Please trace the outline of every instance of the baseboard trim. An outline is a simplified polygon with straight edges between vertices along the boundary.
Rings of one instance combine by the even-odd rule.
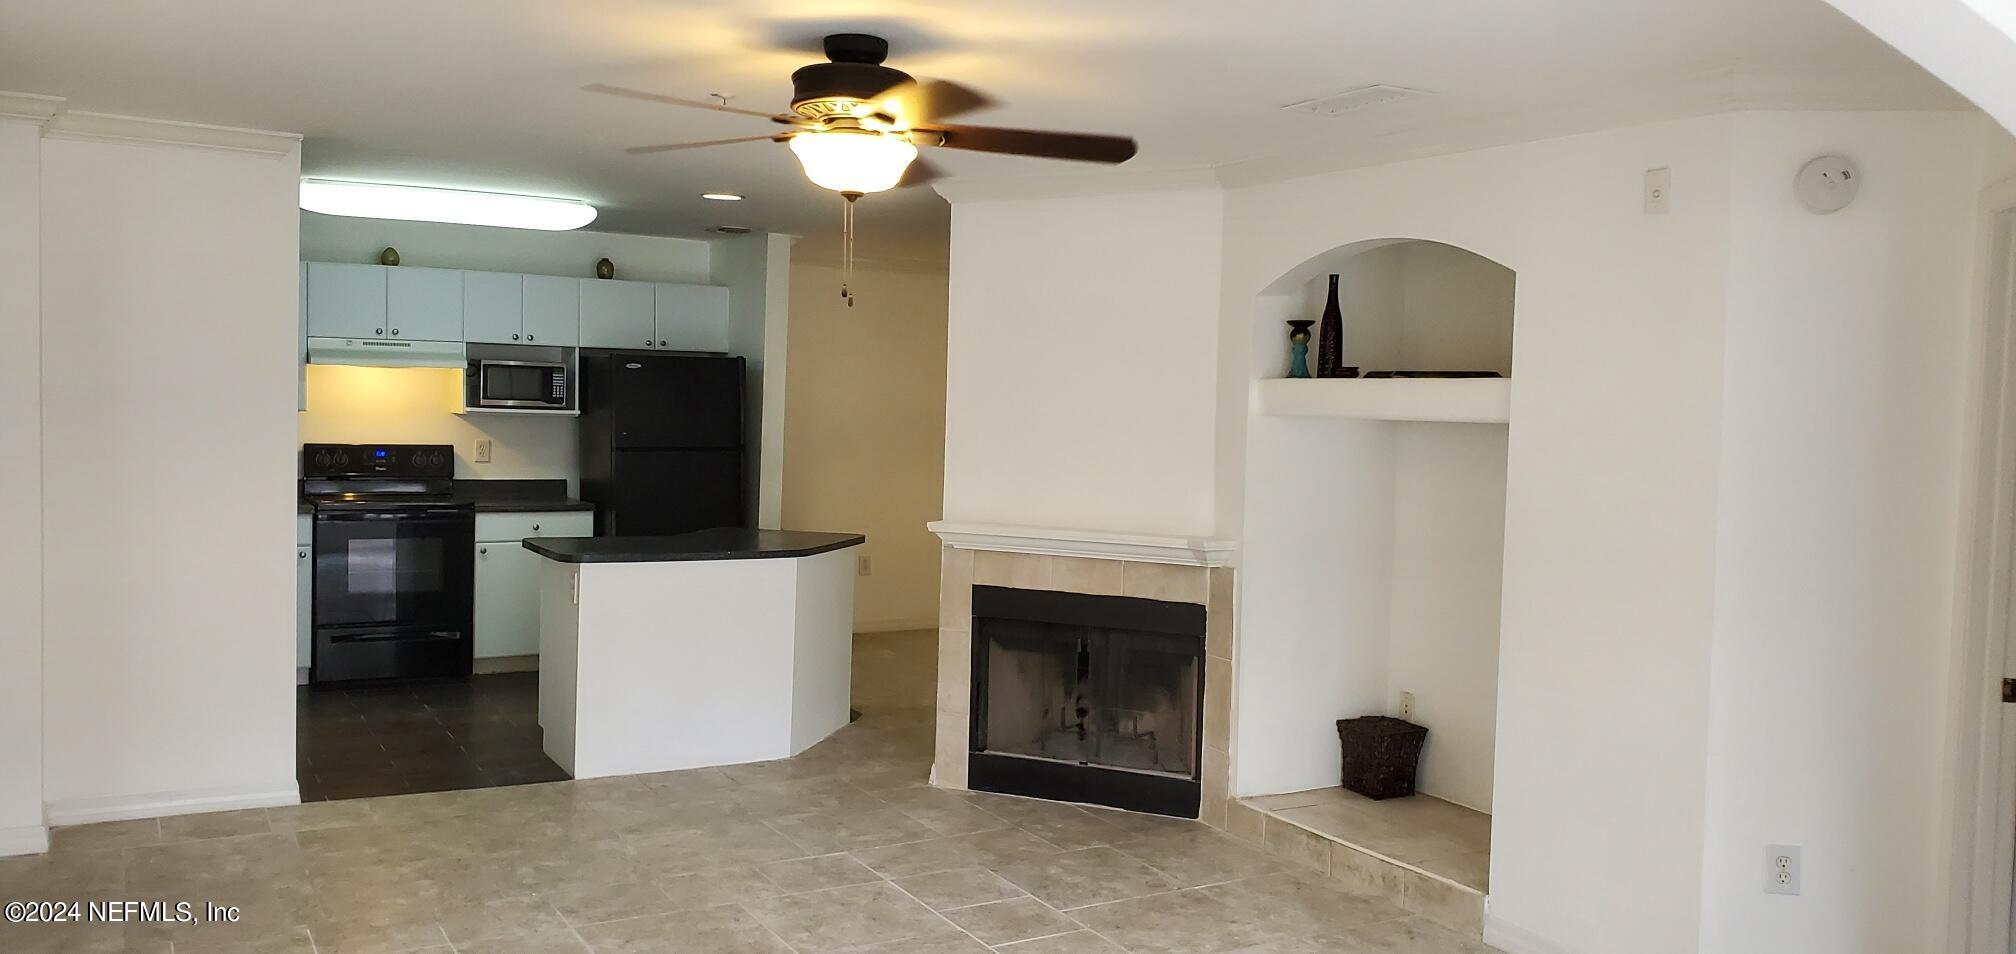
[[[1483,942],[1510,954],[1580,954],[1538,934],[1494,916],[1487,908],[1483,933]]]
[[[41,825],[0,828],[0,857],[8,856],[40,854],[47,852],[49,846],[48,829]]]
[[[937,616],[866,621],[856,623],[853,630],[858,634],[864,634],[937,629],[939,624]]]
[[[535,654],[506,656],[484,657],[474,659],[472,670],[474,674],[490,674],[520,672],[536,672],[539,668],[539,656]]]
[[[162,792],[133,795],[51,801],[45,805],[45,815],[50,826],[73,825],[242,809],[286,806],[300,804],[299,785],[290,779],[283,784],[242,786]]]

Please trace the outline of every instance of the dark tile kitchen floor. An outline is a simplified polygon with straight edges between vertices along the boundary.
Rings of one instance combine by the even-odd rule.
[[[476,675],[468,678],[352,688],[298,688],[297,693],[297,773],[303,802],[447,791],[565,780],[570,777],[544,754],[537,718],[537,672]]]

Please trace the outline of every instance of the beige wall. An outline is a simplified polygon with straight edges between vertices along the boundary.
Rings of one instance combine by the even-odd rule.
[[[41,656],[42,650],[42,535],[40,377],[40,130],[37,124],[0,119],[0,334],[9,345],[0,351],[0,489],[0,535],[0,606],[6,606],[6,622],[0,625],[0,856],[39,851],[47,844],[42,828]]]
[[[849,309],[840,298],[841,271],[827,266],[796,264],[791,268],[788,392],[791,397],[785,420],[783,524],[786,528],[861,532],[869,539],[860,554],[871,560],[872,574],[856,579],[855,627],[863,631],[932,627],[937,621],[939,542],[924,526],[940,516],[944,473],[947,283],[945,274],[857,270],[852,285],[857,304]]]

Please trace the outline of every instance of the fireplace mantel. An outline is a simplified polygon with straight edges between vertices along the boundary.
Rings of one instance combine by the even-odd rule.
[[[940,520],[927,524],[927,528],[939,536],[945,545],[957,549],[982,550],[1210,567],[1229,565],[1237,544],[1230,540],[1133,534]]]

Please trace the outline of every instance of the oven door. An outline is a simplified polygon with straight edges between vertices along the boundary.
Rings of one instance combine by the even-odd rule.
[[[564,365],[554,363],[485,360],[480,362],[478,370],[477,401],[479,406],[518,408],[565,408],[568,402],[566,373]]]
[[[322,511],[315,516],[313,614],[315,626],[415,626],[466,624],[473,612],[474,512],[464,507]]]

